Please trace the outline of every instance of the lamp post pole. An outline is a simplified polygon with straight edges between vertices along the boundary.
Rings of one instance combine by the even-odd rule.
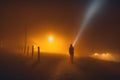
[[[25,35],[24,46],[24,55],[26,53],[27,45],[27,25],[25,28]]]

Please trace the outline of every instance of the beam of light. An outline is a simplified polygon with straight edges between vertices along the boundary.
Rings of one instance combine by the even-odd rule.
[[[85,17],[82,24],[80,29],[73,43],[73,47],[75,45],[79,38],[80,37],[87,26],[92,18],[102,5],[103,4],[103,0],[94,0],[90,6],[89,7],[85,15]]]

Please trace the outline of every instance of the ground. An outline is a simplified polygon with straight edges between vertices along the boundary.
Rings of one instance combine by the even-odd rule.
[[[29,55],[16,53],[11,53],[6,51],[0,50],[0,80],[120,80],[120,63],[118,62],[112,62],[99,60],[88,57],[79,57],[74,59],[74,63],[71,63],[69,59],[69,56],[63,55],[49,54],[41,53],[40,57],[40,61],[37,60],[37,55],[33,56],[33,59],[32,57],[29,53]]]

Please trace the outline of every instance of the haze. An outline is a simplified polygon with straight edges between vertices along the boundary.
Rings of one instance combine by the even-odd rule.
[[[73,41],[77,34],[77,32],[80,26],[78,25],[82,22],[83,18],[83,14],[84,15],[90,1],[89,0],[83,1],[72,0],[70,1],[64,1],[59,1],[21,1],[17,2],[1,1],[0,6],[1,11],[0,15],[1,17],[0,22],[1,20],[0,29],[0,36],[1,46],[10,50],[17,50],[22,51],[23,49],[25,37],[25,30],[27,27],[27,45],[31,46],[32,45],[38,45],[44,48],[47,46],[43,44],[46,44],[45,40],[48,40],[46,39],[50,34],[54,35],[57,42],[54,42],[59,46],[55,51],[55,48],[49,51],[51,52],[65,53],[69,52],[67,50],[69,46]],[[119,4],[117,1],[113,1],[111,0],[105,5],[103,9],[100,10],[96,16],[92,19],[90,24],[87,26],[89,26],[84,32],[82,36],[78,41],[75,47],[76,47],[76,53],[80,55],[84,55],[89,54],[91,54],[87,52],[103,52],[108,51],[116,53],[120,52],[119,50],[120,46],[120,35],[119,37],[120,31],[120,25],[119,23],[120,19],[120,15]]]

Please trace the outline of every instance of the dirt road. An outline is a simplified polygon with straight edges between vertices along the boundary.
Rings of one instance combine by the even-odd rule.
[[[0,54],[0,80],[120,80],[120,63],[116,62],[101,61],[99,60],[93,59],[88,57],[80,58],[75,58],[74,63],[70,63],[69,57],[68,56],[60,55],[52,55],[42,54],[40,58],[40,61],[37,60],[37,57],[31,58],[31,56],[23,55],[22,54],[10,53],[1,51]]]

